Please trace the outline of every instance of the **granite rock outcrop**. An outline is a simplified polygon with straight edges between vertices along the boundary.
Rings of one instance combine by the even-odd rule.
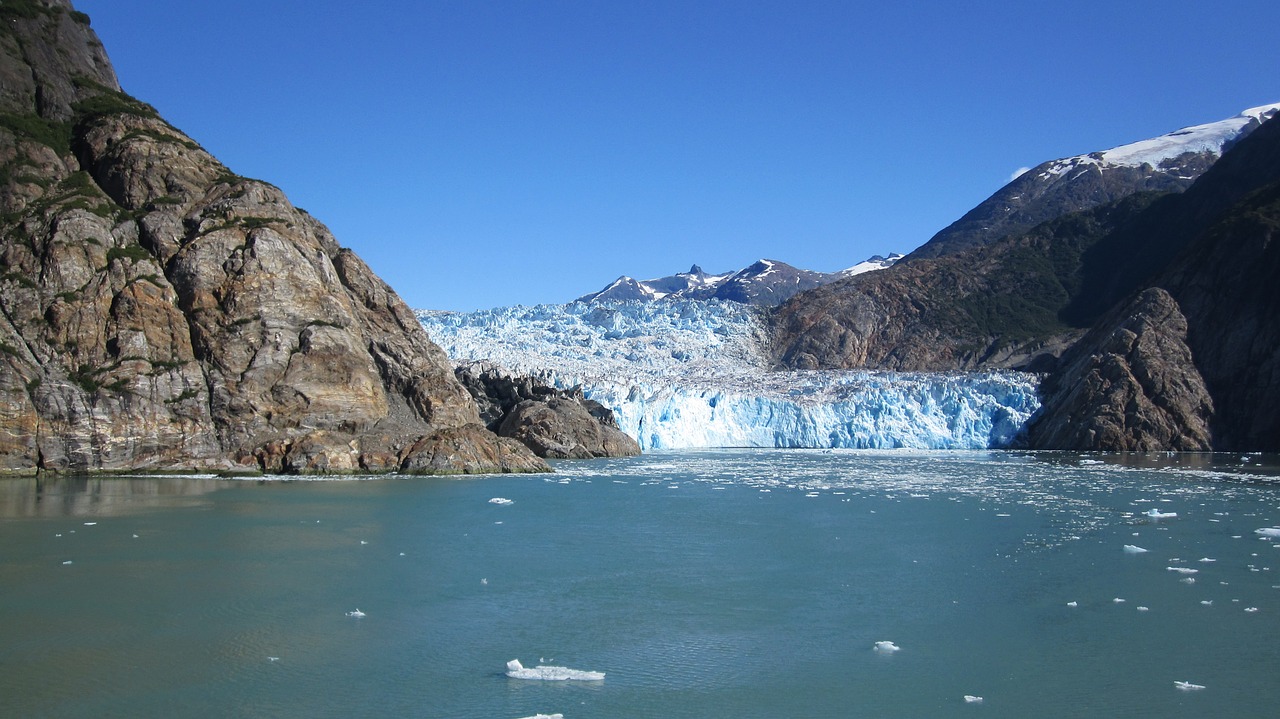
[[[0,231],[0,471],[180,470],[184,469],[283,472],[431,471],[456,472],[545,471],[548,466],[522,447],[484,431],[471,395],[456,381],[445,354],[429,340],[409,308],[351,250],[342,248],[324,225],[291,203],[277,187],[237,175],[144,104],[123,93],[87,18],[62,0],[28,0],[0,5]]]

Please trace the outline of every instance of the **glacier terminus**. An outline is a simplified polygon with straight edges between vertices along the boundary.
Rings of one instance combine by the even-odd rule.
[[[613,410],[620,429],[638,440],[643,450],[717,447],[982,449],[1007,447],[1039,407],[1038,375],[1008,371],[973,373],[914,373],[862,371],[769,371],[761,310],[748,304],[715,300],[622,301],[509,307],[465,313],[418,310],[417,316],[429,334],[456,363],[486,360],[516,374],[526,374],[563,390],[580,385],[585,396]]]

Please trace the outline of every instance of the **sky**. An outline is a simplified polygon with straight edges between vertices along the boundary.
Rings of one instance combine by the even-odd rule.
[[[767,257],[810,270],[837,271],[877,254],[911,251],[1001,187],[1022,167],[1140,140],[1280,100],[1280,64],[1274,53],[1280,1],[1254,1],[897,2],[811,1],[419,0],[73,0],[105,45],[122,85],[239,174],[271,182],[333,231],[341,245],[352,248],[414,308],[464,311],[517,304],[560,303],[599,289],[624,274],[645,280],[686,270],[695,262],[711,273],[735,270]]]

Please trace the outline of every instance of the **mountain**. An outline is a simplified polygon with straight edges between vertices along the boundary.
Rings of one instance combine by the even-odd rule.
[[[1042,387],[1044,407],[1028,429],[1027,444],[1040,448],[1131,450],[1280,450],[1280,366],[1273,350],[1280,342],[1280,293],[1273,279],[1280,266],[1273,237],[1280,221],[1280,120],[1270,119],[1225,143],[1226,151],[1183,192],[1139,192],[1050,219],[1027,230],[934,256],[910,257],[885,271],[841,281],[798,295],[771,314],[775,361],[788,368],[931,370],[1018,368],[1049,373]]]
[[[1186,189],[1228,149],[1280,111],[1280,103],[1252,108],[1225,120],[1184,128],[1161,136],[1106,150],[1045,162],[1023,173],[907,256],[908,260],[941,256],[989,243],[1009,235],[1023,232],[1046,220],[1112,202],[1137,192],[1174,192]]]
[[[549,467],[519,443],[494,436],[479,423],[477,405],[401,299],[350,250],[342,248],[324,225],[292,204],[276,186],[236,175],[148,106],[124,93],[87,17],[65,0],[5,0],[0,9],[0,424],[0,471],[177,470],[295,472],[449,472],[546,471]]]
[[[598,302],[639,300],[716,299],[765,306],[775,306],[800,292],[848,277],[889,267],[903,256],[891,253],[888,258],[878,255],[837,273],[824,273],[800,269],[778,261],[762,259],[736,272],[714,275],[705,273],[698,265],[693,265],[690,271],[660,278],[640,281],[624,275],[600,291],[579,297],[576,302]]]
[[[1098,446],[1121,449],[1212,449],[1234,451],[1280,451],[1280,356],[1280,291],[1274,279],[1280,271],[1280,120],[1271,120],[1230,150],[1189,191],[1172,199],[1148,225],[1150,235],[1128,238],[1142,246],[1172,241],[1177,249],[1170,261],[1109,312],[1091,333],[1070,350],[1044,384],[1046,407],[1028,431],[1028,445],[1075,448]],[[1111,246],[1106,258],[1117,256],[1120,250]]]

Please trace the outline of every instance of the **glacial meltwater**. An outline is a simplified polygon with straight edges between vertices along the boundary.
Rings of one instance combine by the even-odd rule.
[[[420,717],[502,719],[561,714],[566,719],[794,717],[1250,717],[1274,715],[1280,703],[1280,476],[1273,456],[1203,455],[1144,457],[974,451],[720,450],[655,453],[632,459],[555,463],[556,475],[281,482],[200,478],[0,480],[0,717]]]

